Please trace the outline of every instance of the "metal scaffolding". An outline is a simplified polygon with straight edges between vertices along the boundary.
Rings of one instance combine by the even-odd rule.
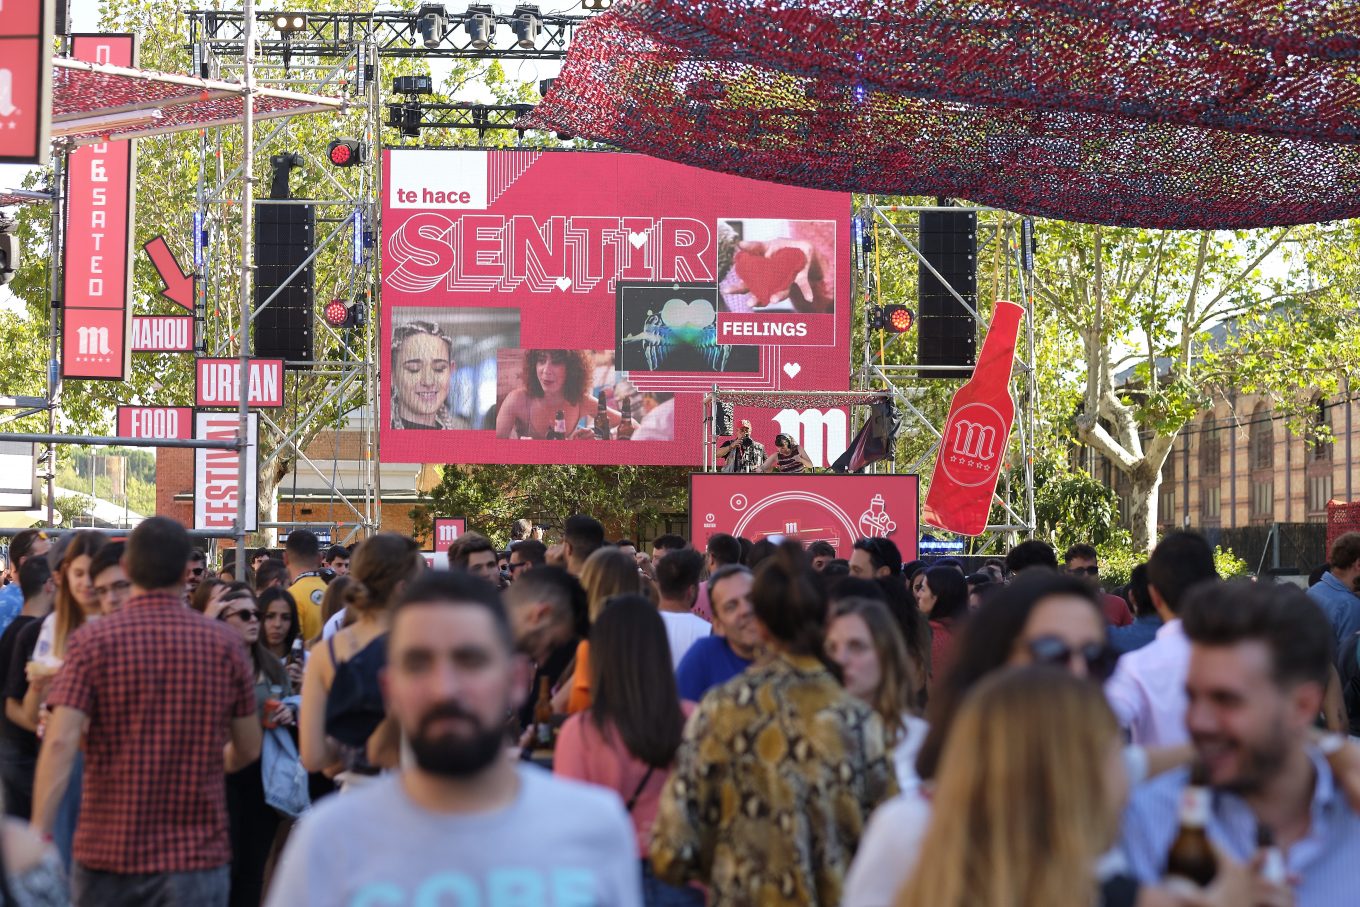
[[[911,235],[917,231],[916,217],[893,216],[931,211],[976,211],[978,215],[978,270],[981,277],[984,257],[992,264],[993,299],[1009,299],[1025,307],[1024,333],[1017,346],[1010,388],[1017,410],[1010,444],[1009,469],[1003,474],[993,497],[993,515],[999,510],[1003,520],[988,525],[981,536],[974,540],[972,553],[1002,553],[1021,536],[1032,537],[1036,524],[1034,496],[1034,461],[1037,396],[1033,292],[1031,287],[1032,257],[1022,245],[1023,219],[992,208],[972,206],[941,207],[877,204],[871,197],[856,212],[860,228],[883,243],[900,243],[918,267],[929,271],[973,317],[980,332],[988,325],[979,305],[971,306],[925,258]],[[852,384],[859,390],[889,390],[903,415],[899,450],[912,435],[929,439],[921,453],[899,466],[898,458],[887,463],[888,471],[918,473],[932,466],[939,447],[941,419],[925,413],[919,404],[926,388],[946,380],[931,373],[958,367],[916,364],[914,352],[904,356],[887,356],[892,344],[915,334],[897,335],[891,342],[872,329],[864,318],[859,336],[859,361]],[[880,247],[868,252],[862,246],[856,249],[854,298],[867,305],[877,301],[880,292],[878,268],[874,256],[883,252]],[[908,361],[888,362],[897,357]]]
[[[324,294],[317,286],[318,308],[330,297],[361,305],[367,317],[363,326],[336,329],[317,316],[314,360],[286,362],[295,383],[312,382],[307,409],[285,408],[292,420],[259,411],[262,427],[274,436],[272,448],[262,439],[261,475],[282,457],[294,459],[293,479],[302,473],[310,483],[309,502],[328,496],[333,518],[328,524],[262,519],[261,529],[332,526],[344,542],[376,530],[380,517],[381,477],[378,453],[379,380],[376,347],[380,302],[379,233],[384,61],[409,58],[455,59],[561,60],[575,30],[591,17],[545,14],[527,31],[521,17],[470,8],[466,14],[448,14],[434,32],[421,29],[420,12],[288,12],[306,20],[302,28],[285,34],[273,26],[274,12],[258,12],[246,9],[188,11],[191,56],[197,76],[247,80],[256,90],[267,88],[344,97],[345,109],[331,121],[333,137],[357,138],[368,152],[359,166],[337,170],[325,158],[325,145],[297,138],[293,117],[275,119],[252,138],[244,156],[235,144],[243,139],[234,129],[206,130],[200,138],[194,268],[200,279],[201,352],[213,356],[238,355],[251,325],[310,262],[325,262],[346,275]],[[252,239],[241,181],[251,165],[229,167],[226,161],[261,159],[280,153],[301,153],[306,173],[319,174],[324,187],[317,198],[254,199],[252,205],[314,205],[317,223],[316,242],[308,258],[272,296],[258,304],[246,287]],[[486,129],[507,128],[522,106],[420,104],[422,125]],[[341,432],[358,434],[357,474],[342,475],[342,458]],[[307,438],[334,431],[330,462],[319,462],[307,453]],[[249,316],[238,321],[228,300],[238,295]],[[481,15],[484,32],[476,39],[466,21]],[[346,268],[334,267],[343,255],[351,256]]]

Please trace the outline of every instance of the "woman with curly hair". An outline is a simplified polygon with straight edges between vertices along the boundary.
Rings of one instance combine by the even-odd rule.
[[[437,323],[426,321],[411,321],[394,326],[391,350],[391,423],[393,428],[410,429],[448,429],[469,427],[457,424],[449,409],[449,397],[454,366],[452,340]]]
[[[501,403],[496,419],[496,433],[498,438],[524,438],[545,439],[558,421],[557,413],[563,413],[557,429],[573,440],[594,438],[593,422],[600,402],[591,396],[592,368],[585,350],[525,349],[521,387],[510,392]],[[619,424],[622,416],[613,410],[607,410],[611,430]]]

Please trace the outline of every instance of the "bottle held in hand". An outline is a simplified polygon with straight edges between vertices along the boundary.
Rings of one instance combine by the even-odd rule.
[[[554,745],[554,732],[552,720],[553,715],[549,679],[541,676],[539,684],[538,696],[534,709],[534,745],[536,749],[545,750],[551,750]]]
[[[632,421],[631,404],[629,398],[623,398],[621,405],[621,421],[616,431],[616,440],[624,441],[631,440],[634,430],[634,426]]]
[[[598,440],[611,440],[611,435],[608,414],[604,393],[597,394],[597,410],[594,419],[593,433]]]
[[[1192,769],[1189,783],[1182,793],[1179,831],[1168,852],[1166,880],[1169,888],[1180,891],[1197,891],[1212,883],[1217,873],[1217,861],[1206,832],[1211,800],[1207,769],[1197,762]]]
[[[564,440],[566,437],[566,421],[564,411],[559,409],[556,412],[552,427],[546,435],[546,440]]]

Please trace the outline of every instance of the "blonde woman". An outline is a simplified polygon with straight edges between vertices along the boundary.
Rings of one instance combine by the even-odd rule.
[[[642,592],[642,578],[635,559],[617,547],[600,548],[590,555],[583,566],[580,578],[587,595],[589,621],[592,625],[609,599],[617,595],[638,594]],[[589,642],[583,639],[578,645],[571,682],[562,684],[561,691],[568,691],[564,711],[571,715],[584,710],[591,704]]]
[[[1119,818],[1129,791],[1119,728],[1099,686],[1048,665],[1000,671],[980,682],[962,704],[945,745],[933,799],[934,811],[915,869],[896,899],[896,907],[1150,907],[1154,905],[1239,905],[1251,902],[1251,874],[1220,859],[1224,870],[1208,892],[1187,897],[1140,887],[1126,875],[1099,872],[1102,856],[1111,850],[1119,834]]]

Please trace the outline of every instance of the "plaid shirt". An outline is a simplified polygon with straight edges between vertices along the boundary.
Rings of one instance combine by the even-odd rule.
[[[214,868],[230,862],[223,754],[231,720],[256,713],[253,673],[242,639],[225,626],[186,608],[181,598],[158,593],[131,598],[120,612],[83,626],[69,639],[65,665],[54,682],[47,704],[77,709],[89,718],[81,814],[73,847],[75,860],[89,869],[127,874],[182,872]]]

